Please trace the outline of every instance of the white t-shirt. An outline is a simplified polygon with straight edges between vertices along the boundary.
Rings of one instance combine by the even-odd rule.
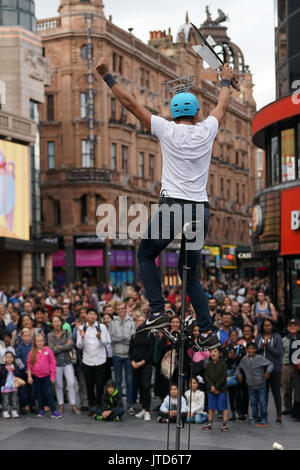
[[[210,116],[204,121],[195,125],[177,124],[173,121],[168,121],[160,117],[152,115],[151,128],[152,134],[158,137],[161,145],[163,160],[162,183],[162,189],[167,197],[200,202],[207,202],[208,200],[206,189],[211,158],[213,144],[218,131],[218,121],[215,117]]]

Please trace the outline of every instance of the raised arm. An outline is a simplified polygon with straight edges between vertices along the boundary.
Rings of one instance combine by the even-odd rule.
[[[100,58],[96,67],[98,73],[110,87],[114,95],[126,109],[134,115],[147,129],[151,130],[151,118],[152,114],[150,112],[137,102],[137,100],[131,95],[118,83],[114,79],[110,73],[106,60],[104,58]]]
[[[218,100],[218,103],[209,116],[214,116],[218,121],[220,125],[225,115],[229,105],[230,99],[230,83],[233,77],[233,69],[227,64],[225,64],[223,69],[221,73],[221,89]]]

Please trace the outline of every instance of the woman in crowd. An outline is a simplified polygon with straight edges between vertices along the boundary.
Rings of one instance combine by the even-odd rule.
[[[237,417],[244,421],[246,412],[243,408],[241,384],[239,382],[237,378],[236,371],[238,365],[242,358],[246,353],[244,346],[241,344],[242,340],[239,340],[236,330],[232,330],[229,334],[229,338],[231,344],[226,347],[223,352],[223,356],[226,362],[228,368],[227,375],[227,385],[229,397],[230,406],[232,415],[229,421],[235,421]]]
[[[255,343],[258,349],[258,353],[262,355],[273,363],[274,368],[270,375],[270,378],[267,382],[267,392],[271,387],[272,394],[274,398],[277,414],[276,423],[280,424],[282,421],[281,417],[282,413],[281,382],[283,350],[283,345],[281,337],[278,333],[273,333],[273,320],[265,318],[262,322],[260,332],[257,336]]]
[[[255,341],[254,331],[254,327],[249,325],[245,325],[243,329],[243,336],[241,344],[246,348],[247,344]]]
[[[137,335],[135,333],[131,338],[129,350],[129,357],[133,371],[133,386],[140,394],[140,401],[142,405],[142,410],[134,416],[138,418],[144,418],[145,421],[151,421],[150,409],[151,403],[151,389],[152,367],[152,363],[155,339],[153,335],[149,332],[146,331]],[[136,319],[136,329],[147,319],[141,315]]]
[[[12,339],[11,343],[13,347],[17,348],[17,347],[22,340],[22,330],[25,328],[29,330],[33,338],[34,332],[34,322],[30,315],[26,314],[21,314],[20,319],[18,327],[12,334]]]
[[[111,342],[106,345],[107,356],[107,360],[106,365],[107,366],[106,371],[106,383],[110,380],[112,379],[112,359],[113,355]],[[103,315],[102,320],[103,324],[106,326],[107,330],[108,334],[109,333],[110,325],[113,319],[113,315],[107,313]]]
[[[25,386],[20,388],[19,391],[20,408],[21,414],[26,414],[29,412],[36,413],[35,404],[35,393],[33,385],[28,383],[27,368],[27,362],[28,356],[32,348],[32,334],[30,330],[26,328],[24,328],[21,333],[21,337],[22,339],[18,346],[16,350],[16,362],[22,373],[22,379],[26,382]]]
[[[53,331],[48,334],[48,343],[49,347],[54,353],[56,361],[56,375],[55,386],[57,399],[59,407],[58,410],[59,414],[62,414],[64,410],[63,377],[67,378],[66,379],[69,397],[69,401],[71,405],[73,413],[80,414],[80,412],[76,406],[76,394],[75,385],[76,383],[73,365],[71,361],[71,353],[73,348],[72,339],[69,331],[61,329],[63,325],[61,317],[53,314],[52,321],[52,325]]]

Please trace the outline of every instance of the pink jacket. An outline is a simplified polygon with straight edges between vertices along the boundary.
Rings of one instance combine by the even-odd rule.
[[[40,378],[42,378],[50,375],[50,380],[55,380],[56,374],[56,361],[53,351],[47,347],[44,347],[42,352],[37,352],[36,357],[36,362],[32,368],[30,360],[32,354],[31,350],[27,359],[27,369],[31,371],[32,374]]]

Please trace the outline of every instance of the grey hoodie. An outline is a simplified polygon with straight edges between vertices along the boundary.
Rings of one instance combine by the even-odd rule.
[[[117,356],[121,358],[129,358],[129,348],[131,336],[134,334],[136,330],[134,321],[130,318],[128,313],[122,322],[119,316],[114,318],[110,325],[110,332],[111,340],[112,344],[113,356]]]
[[[263,374],[267,373],[270,374],[274,367],[273,363],[259,354],[255,354],[254,358],[251,358],[247,355],[243,357],[239,364],[237,368],[237,374],[241,374],[241,370],[243,370],[246,377],[246,381],[248,388],[253,390],[260,389],[266,386],[266,381]]]

